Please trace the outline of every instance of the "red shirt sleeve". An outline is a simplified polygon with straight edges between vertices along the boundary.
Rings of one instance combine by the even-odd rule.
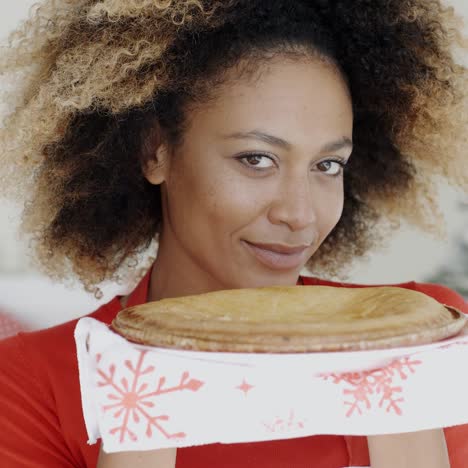
[[[60,422],[54,409],[53,398],[44,386],[40,384],[33,369],[24,354],[21,336],[16,336],[0,341],[0,425],[2,429],[0,439],[1,465],[7,467],[26,468],[65,468],[74,466],[61,432]]]

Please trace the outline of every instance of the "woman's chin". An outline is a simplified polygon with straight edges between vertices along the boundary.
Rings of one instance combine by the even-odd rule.
[[[274,272],[271,274],[250,273],[236,282],[238,284],[233,287],[237,289],[246,288],[254,288],[278,286],[292,286],[296,285],[300,274],[300,272],[296,272],[292,272],[282,273]]]

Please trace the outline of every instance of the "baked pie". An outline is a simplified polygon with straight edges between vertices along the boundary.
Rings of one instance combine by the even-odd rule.
[[[462,313],[451,307],[442,305],[434,299],[420,292],[397,287],[373,287],[353,288],[311,285],[307,286],[280,286],[216,291],[197,295],[164,299],[125,309],[118,314],[112,323],[112,329],[130,341],[157,347],[216,352],[269,353],[293,353],[366,350],[426,344],[456,335],[464,326],[466,319]]]

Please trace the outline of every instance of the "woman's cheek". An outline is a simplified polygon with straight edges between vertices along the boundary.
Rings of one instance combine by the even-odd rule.
[[[218,184],[211,189],[210,193],[213,212],[223,217],[236,213],[245,214],[255,211],[257,207],[264,204],[265,192],[265,186],[262,191],[262,185],[252,179],[244,180],[246,178],[232,176],[220,180]]]

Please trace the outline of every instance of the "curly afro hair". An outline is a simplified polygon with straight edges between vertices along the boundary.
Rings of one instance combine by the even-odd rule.
[[[468,165],[464,159],[467,145],[467,69],[454,59],[454,46],[467,47],[459,17],[439,0],[225,0],[47,0],[34,7],[28,20],[11,35],[0,62],[0,71],[16,80],[8,96],[11,107],[0,131],[0,193],[24,202],[21,231],[32,236],[34,258],[47,275],[63,281],[76,275],[87,290],[99,296],[99,283],[105,280],[121,281],[142,262],[139,257],[158,236],[162,221],[160,188],[147,182],[141,168],[154,152],[148,137],[157,124],[166,131],[174,145],[181,141],[190,104],[206,102],[241,58],[254,65],[280,54],[311,55],[332,62],[347,80],[354,111],[353,156],[345,171],[345,203],[342,218],[307,265],[312,270],[335,276],[343,275],[353,260],[363,256],[403,221],[437,235],[443,234],[435,184],[439,177],[468,192]]]

